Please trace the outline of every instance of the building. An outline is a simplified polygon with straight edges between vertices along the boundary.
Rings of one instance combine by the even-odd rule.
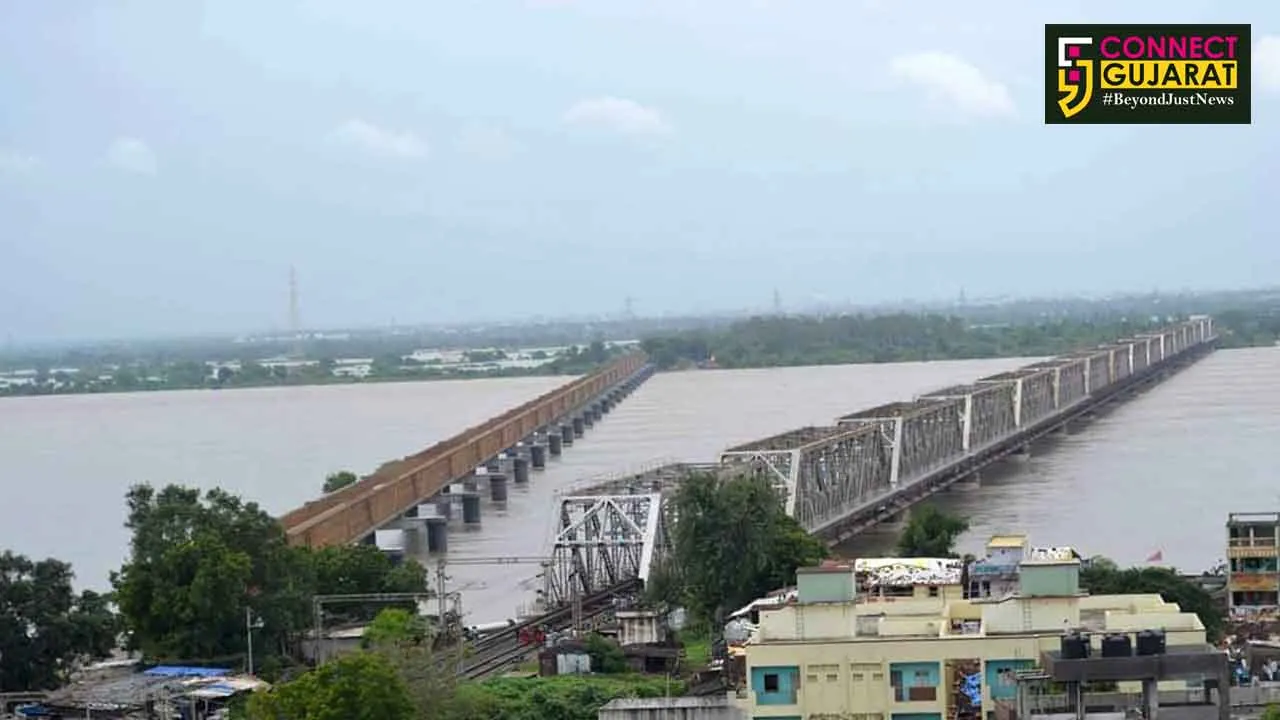
[[[1275,612],[1280,605],[1280,512],[1264,513],[1229,513],[1227,524],[1227,588],[1228,606],[1233,614],[1267,612]]]
[[[619,698],[611,701],[597,711],[597,720],[748,720],[741,709],[733,705],[724,697],[694,697],[633,698]]]
[[[797,574],[798,595],[793,602],[759,611],[759,620],[745,646],[746,673],[737,697],[751,719],[844,718],[854,720],[989,720],[1018,717],[1084,716],[1087,707],[1092,715],[1099,703],[1083,697],[1084,691],[1110,690],[1109,706],[1139,705],[1153,713],[1166,690],[1188,698],[1188,688],[1200,693],[1200,711],[1225,718],[1226,656],[1206,644],[1205,630],[1199,618],[1154,595],[1089,596],[1079,590],[1080,555],[1070,548],[1034,548],[1022,536],[992,538],[985,559],[967,565],[956,559],[880,559],[802,569]],[[1160,659],[1133,654],[1135,643],[1152,653],[1152,637],[1160,637]],[[1080,639],[1092,649],[1088,658],[1077,658]],[[1130,654],[1118,653],[1123,637]],[[971,598],[967,589],[975,586],[980,591]],[[1063,637],[1077,638],[1068,648]],[[1218,705],[1204,707],[1214,696]]]

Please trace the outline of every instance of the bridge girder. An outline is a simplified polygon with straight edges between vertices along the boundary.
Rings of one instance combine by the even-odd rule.
[[[665,553],[667,544],[662,493],[616,495],[577,495],[559,498],[557,510],[557,525],[544,578],[546,601],[549,606],[556,607],[572,603],[575,598],[589,596],[630,579],[647,580],[655,559]]]

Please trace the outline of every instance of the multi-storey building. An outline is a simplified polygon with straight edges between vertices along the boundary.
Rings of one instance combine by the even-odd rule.
[[[739,696],[748,716],[761,720],[981,720],[1012,717],[1020,698],[1027,698],[1032,678],[1041,683],[1036,693],[1063,693],[1082,718],[1087,683],[1103,680],[1158,704],[1158,688],[1188,687],[1180,678],[1226,684],[1226,657],[1206,644],[1205,629],[1198,618],[1154,594],[1091,596],[1079,591],[1080,556],[1069,548],[1033,548],[1017,536],[993,538],[986,558],[967,567],[954,559],[881,559],[801,569],[797,575],[798,595],[793,601],[760,611],[760,620],[746,646],[746,686]],[[1077,646],[1067,649],[1063,637],[1082,639],[1092,649],[1090,658],[1079,658]],[[1160,661],[1150,656],[1152,637],[1161,637]],[[1135,641],[1146,649],[1141,657],[1131,651]],[[1129,643],[1129,655],[1116,650]],[[970,598],[966,587],[980,591]]]
[[[1229,513],[1227,524],[1227,590],[1229,607],[1234,611],[1276,610],[1280,603],[1280,513]]]

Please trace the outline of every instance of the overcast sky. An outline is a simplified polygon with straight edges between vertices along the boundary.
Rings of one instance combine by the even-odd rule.
[[[1280,280],[1280,245],[1273,234],[1280,156],[1276,117],[1280,97],[1279,5],[1178,0],[1107,2],[792,0],[215,0],[0,0],[0,333],[21,340],[277,328],[287,324],[289,266],[297,266],[303,324],[324,326],[447,321],[619,311],[628,295],[640,315],[770,305],[775,286],[786,304],[992,295],[1247,286]],[[1254,22],[1253,126],[1046,127],[1043,123],[1043,22]]]

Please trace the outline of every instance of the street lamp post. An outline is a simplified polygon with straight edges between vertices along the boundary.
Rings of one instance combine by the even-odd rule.
[[[262,627],[261,620],[255,623],[251,608],[246,607],[245,612],[245,620],[247,647],[247,675],[254,676],[253,636],[253,630]]]

